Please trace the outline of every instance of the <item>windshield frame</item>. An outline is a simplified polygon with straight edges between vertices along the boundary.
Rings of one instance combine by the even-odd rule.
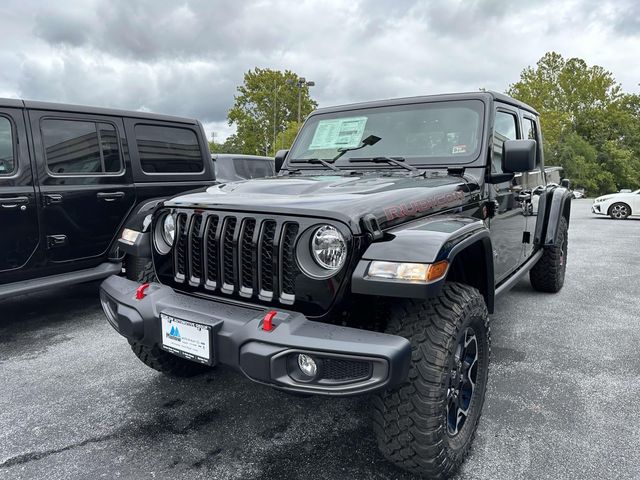
[[[400,100],[396,102],[384,103],[377,105],[356,104],[313,113],[305,120],[288,154],[283,170],[325,170],[325,166],[303,162],[305,158],[296,158],[294,153],[302,140],[304,131],[309,128],[310,123],[315,123],[325,119],[340,118],[341,114],[366,115],[366,112],[397,107],[405,107],[409,110],[413,107],[421,105],[431,105],[440,103],[473,102],[479,102],[478,109],[479,116],[478,139],[478,147],[472,154],[458,157],[452,155],[412,158],[401,153],[390,156],[405,157],[408,165],[420,168],[445,168],[452,165],[468,167],[477,162],[486,150],[487,140],[487,133],[490,121],[489,114],[491,110],[490,102],[482,96],[463,96],[456,98],[435,98],[406,101]],[[336,160],[334,164],[344,170],[398,169],[397,166],[371,162],[362,162],[354,163],[349,161],[350,155],[346,155]],[[359,158],[367,157],[366,150],[354,152],[354,156]],[[298,160],[292,165],[291,160]],[[377,158],[380,155],[372,155]]]

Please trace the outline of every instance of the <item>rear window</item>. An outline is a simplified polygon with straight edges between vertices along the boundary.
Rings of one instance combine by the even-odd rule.
[[[14,173],[15,169],[14,150],[14,146],[11,122],[6,118],[0,116],[0,175],[8,175]]]
[[[247,179],[267,177],[275,174],[275,162],[267,160],[250,159],[234,158],[234,167],[239,176]]]
[[[142,170],[146,173],[199,173],[203,171],[204,165],[196,133],[191,129],[150,125],[136,125],[135,130],[136,139]]]
[[[122,165],[116,128],[112,124],[88,121],[45,119],[41,123],[41,129],[47,165],[50,172],[56,175],[75,175],[82,174],[97,175],[118,173],[122,171]]]
[[[220,181],[233,181],[245,179],[261,178],[275,175],[275,162],[268,160],[255,159],[247,158],[218,158],[214,163],[215,167],[216,179]]]

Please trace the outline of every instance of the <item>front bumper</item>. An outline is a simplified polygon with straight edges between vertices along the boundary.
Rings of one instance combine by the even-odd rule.
[[[103,282],[100,293],[102,306],[109,322],[122,336],[150,347],[162,344],[161,313],[190,322],[210,326],[212,333],[212,364],[224,364],[239,370],[252,380],[289,391],[340,396],[360,394],[398,385],[407,378],[411,356],[410,342],[403,337],[322,323],[309,320],[301,313],[279,310],[273,321],[275,328],[270,331],[262,330],[262,322],[269,309],[261,307],[245,306],[181,294],[166,286],[153,283],[146,292],[146,297],[140,300],[136,299],[137,283],[118,276],[112,276]],[[310,355],[319,362],[319,374],[313,379],[308,379],[297,370],[297,356],[300,352]]]
[[[595,214],[606,215],[607,213],[606,209],[603,208],[603,203],[595,203],[592,205],[591,212]]]

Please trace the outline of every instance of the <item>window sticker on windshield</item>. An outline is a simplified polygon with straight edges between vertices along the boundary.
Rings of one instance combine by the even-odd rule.
[[[361,142],[367,120],[367,117],[353,117],[340,119],[324,120],[319,121],[309,149],[314,150],[345,148],[350,148],[359,146]]]
[[[452,154],[459,154],[466,153],[467,151],[467,146],[465,145],[457,145],[452,147]]]

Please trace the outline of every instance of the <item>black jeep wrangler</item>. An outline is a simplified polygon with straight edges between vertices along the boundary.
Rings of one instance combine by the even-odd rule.
[[[390,461],[416,474],[441,478],[452,474],[465,458],[478,424],[486,392],[490,350],[489,318],[496,298],[529,274],[532,286],[538,291],[557,292],[562,288],[565,272],[570,204],[569,192],[564,187],[513,181],[515,174],[538,171],[545,175],[538,113],[530,107],[499,93],[480,92],[390,100],[322,109],[309,115],[290,152],[278,152],[279,176],[210,187],[205,193],[184,195],[165,202],[155,210],[151,227],[156,281],[141,285],[120,277],[111,277],[102,284],[101,301],[109,323],[130,342],[133,352],[151,368],[173,375],[192,375],[220,363],[234,367],[254,381],[292,392],[332,395],[372,394],[373,425],[380,449]]]
[[[0,299],[45,288],[105,278],[121,271],[124,262],[129,277],[136,278],[142,273],[145,263],[144,255],[150,256],[150,247],[134,249],[142,243],[140,232],[145,218],[161,200],[189,190],[214,184],[215,178],[207,141],[200,123],[195,120],[148,113],[8,99],[0,99],[0,224],[3,229],[0,239]],[[133,250],[127,256],[117,239],[124,233],[123,244]]]

